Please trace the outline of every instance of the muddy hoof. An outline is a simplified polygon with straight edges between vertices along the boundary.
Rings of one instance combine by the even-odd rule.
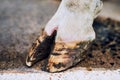
[[[56,32],[55,30],[51,36],[47,36],[46,33],[43,33],[40,37],[39,36],[33,44],[26,58],[26,65],[29,67],[33,66],[35,63],[41,60],[43,60],[43,59],[48,57],[50,52],[51,52],[52,48],[53,48],[56,34]]]
[[[60,44],[56,43],[55,46],[55,47],[52,53],[50,54],[47,65],[45,68],[45,71],[52,72],[58,72],[63,71],[75,65],[83,59],[85,54],[84,53],[88,48],[90,42],[89,41],[87,42],[82,42],[79,44],[78,44],[73,48],[70,47],[64,44]]]

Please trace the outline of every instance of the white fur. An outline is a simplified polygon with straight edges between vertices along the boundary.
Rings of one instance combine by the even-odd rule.
[[[57,11],[50,21],[48,23],[45,28],[45,33],[46,31],[48,35],[51,35],[56,28],[57,30],[56,42],[72,42],[77,41],[75,42],[83,41],[94,40],[95,38],[95,33],[92,26],[94,18],[97,16],[102,7],[102,4],[100,0],[62,0],[62,1]]]

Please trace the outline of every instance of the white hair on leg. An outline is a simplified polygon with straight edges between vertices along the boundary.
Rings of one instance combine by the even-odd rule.
[[[69,42],[76,41],[76,42],[80,41],[91,40],[95,39],[95,33],[92,27],[93,21],[95,17],[97,17],[98,14],[102,8],[102,2],[99,0],[62,0],[62,1],[57,11],[50,21],[48,23],[45,28],[45,33],[46,31],[48,35],[51,35],[54,30],[57,29],[56,43],[57,42]],[[71,38],[72,36],[72,40]]]

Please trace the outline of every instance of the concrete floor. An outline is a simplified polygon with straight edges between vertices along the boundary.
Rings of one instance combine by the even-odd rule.
[[[41,71],[31,70],[32,69],[24,71],[20,70],[12,70],[12,71],[10,70],[1,72],[0,70],[0,79],[3,80],[27,80],[25,79],[34,80],[119,80],[120,78],[120,69],[116,70],[112,70],[96,69],[92,69],[91,71],[87,70],[85,69],[87,68],[79,68],[81,67],[77,68],[75,70],[75,68],[67,70],[68,71],[57,73],[49,73]]]
[[[11,49],[11,48],[15,50],[19,53],[25,53],[28,49],[31,44],[38,35],[40,35],[41,28],[45,26],[45,25],[55,12],[59,4],[59,2],[51,0],[0,0],[0,51],[1,51],[6,48]],[[36,37],[34,37],[35,35]]]
[[[104,2],[104,4],[102,12],[101,11],[100,16],[104,17],[105,18],[112,18],[112,19],[120,21],[120,1],[118,0],[111,2]]]

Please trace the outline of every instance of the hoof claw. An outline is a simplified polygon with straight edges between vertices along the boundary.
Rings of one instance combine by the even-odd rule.
[[[39,37],[36,39],[35,44],[34,42],[30,50],[28,55],[27,56],[26,61],[26,65],[29,67],[33,66],[35,63],[48,57],[50,52],[51,52],[52,48],[53,48],[56,34],[56,32],[55,30],[51,36],[47,36],[47,35],[48,34],[44,33]]]
[[[86,46],[86,49],[80,49],[81,46],[73,49],[72,47],[72,49],[68,47],[64,44],[57,44],[56,42],[54,49],[52,53],[50,53],[50,57],[49,55],[47,66],[45,67],[46,71],[51,72],[60,72],[65,70],[75,65],[79,62],[80,62],[81,58],[82,60],[82,56],[83,52],[88,48]],[[87,44],[83,46],[83,47],[89,44],[85,43]],[[57,47],[60,46],[62,47]],[[61,46],[62,45],[64,46]],[[65,48],[66,47],[68,48]]]

